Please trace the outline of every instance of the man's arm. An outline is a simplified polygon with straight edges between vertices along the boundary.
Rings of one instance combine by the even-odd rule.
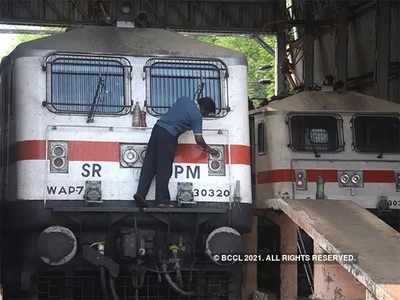
[[[218,151],[217,150],[210,147],[205,141],[202,135],[200,134],[196,134],[194,135],[196,143],[196,144],[203,148],[203,150],[211,154],[212,155],[218,155]]]

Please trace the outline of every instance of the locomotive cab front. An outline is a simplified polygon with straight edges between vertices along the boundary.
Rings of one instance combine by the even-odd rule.
[[[4,200],[7,216],[4,289],[6,299],[64,299],[70,297],[74,299],[129,299],[135,295],[136,299],[173,299],[187,297],[237,299],[240,291],[238,266],[227,266],[213,260],[215,254],[242,250],[241,233],[249,231],[251,216],[250,161],[249,135],[247,125],[246,59],[238,52],[205,44],[169,31],[148,29],[85,27],[19,45],[2,64],[2,83],[5,124],[8,129],[4,135],[6,167],[3,171]],[[199,95],[214,98],[217,113],[202,121],[204,139],[217,150],[219,155],[210,156],[195,145],[192,132],[180,136],[169,187],[172,199],[177,203],[177,208],[159,208],[151,206],[142,212],[137,208],[133,199],[151,130],[158,119],[181,96],[195,100]],[[151,203],[154,198],[153,184],[147,199]]]
[[[274,198],[300,199],[350,200],[365,208],[381,213],[385,211],[389,213],[399,208],[399,184],[400,132],[399,105],[377,98],[352,92],[327,92],[305,91],[285,99],[273,102],[267,106],[251,113],[256,142],[253,148],[256,170],[256,200],[261,206],[263,201]]]

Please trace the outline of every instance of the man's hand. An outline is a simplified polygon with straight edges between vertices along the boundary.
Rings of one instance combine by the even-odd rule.
[[[219,151],[210,147],[207,149],[207,152],[212,156],[217,156],[219,155]]]
[[[210,155],[215,156],[219,154],[219,152],[215,149],[211,148],[209,145],[207,145],[202,136],[203,135],[197,134],[195,134],[195,140],[198,145],[202,147],[204,151],[208,152]]]

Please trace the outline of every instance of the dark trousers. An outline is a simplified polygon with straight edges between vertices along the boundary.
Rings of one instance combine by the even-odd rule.
[[[156,124],[153,128],[147,148],[145,157],[141,171],[137,192],[140,195],[145,198],[147,194],[154,176],[156,177],[156,185],[155,200],[159,203],[170,201],[170,196],[168,186],[170,178],[172,174],[172,166],[175,156],[177,142],[177,138],[161,127]]]

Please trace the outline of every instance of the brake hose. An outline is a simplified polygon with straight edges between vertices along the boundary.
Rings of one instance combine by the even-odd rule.
[[[164,262],[162,265],[162,270],[165,278],[168,283],[175,291],[184,296],[193,296],[196,294],[192,291],[186,291],[182,289],[174,282],[170,276],[167,271],[167,266]]]
[[[115,289],[114,279],[112,277],[110,273],[109,276],[109,283],[113,300],[120,300],[118,295]]]

